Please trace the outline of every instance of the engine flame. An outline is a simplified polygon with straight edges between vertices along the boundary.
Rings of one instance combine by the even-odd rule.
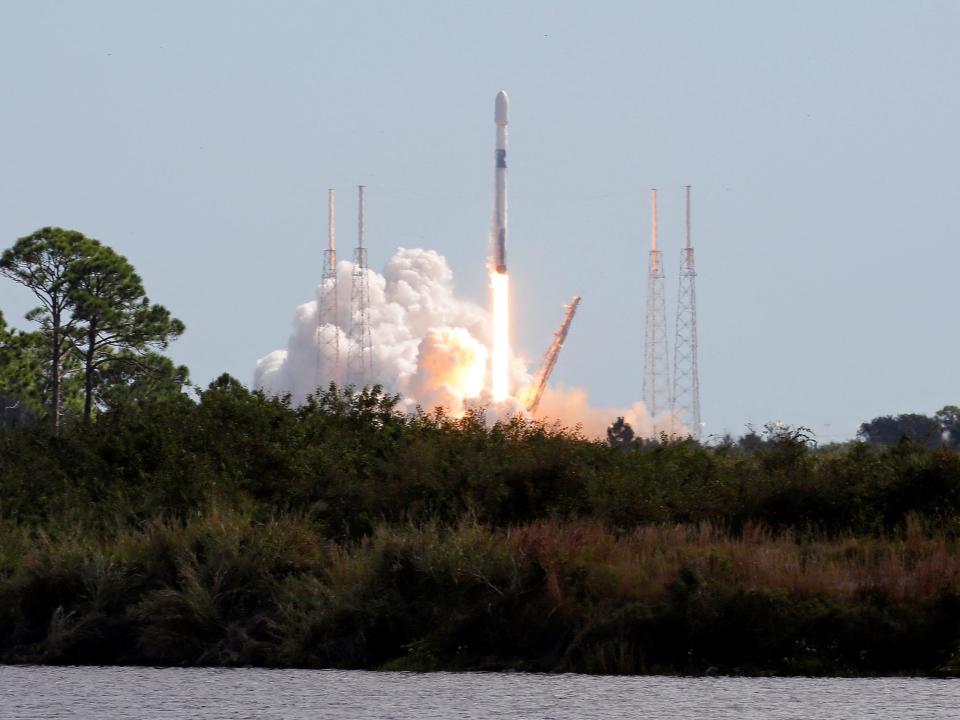
[[[492,307],[493,338],[491,358],[491,387],[493,402],[502,402],[508,399],[510,395],[509,378],[509,359],[510,355],[509,336],[509,276],[505,273],[498,273],[494,271],[491,275]]]

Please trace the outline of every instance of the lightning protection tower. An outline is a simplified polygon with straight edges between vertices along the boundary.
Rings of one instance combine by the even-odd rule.
[[[691,242],[690,185],[685,190],[685,245],[682,252],[678,296],[674,350],[672,406],[674,422],[682,423],[693,438],[699,440],[701,436],[701,425],[698,368],[697,319],[695,284],[696,275],[693,248]],[[682,429],[676,426],[671,434],[677,435]]]
[[[349,332],[348,361],[348,369],[350,380],[362,387],[368,385],[372,379],[373,363],[369,300],[369,281],[367,269],[367,250],[364,246],[364,185],[359,185],[358,190],[358,241],[354,253],[351,290],[351,320]]]
[[[335,237],[335,190],[329,189],[328,194],[329,217],[328,222],[328,246],[324,253],[324,262],[320,298],[317,317],[318,323],[318,386],[323,386],[329,381],[340,383],[340,349],[338,319],[337,283]],[[328,374],[322,373],[325,365],[328,369]]]
[[[652,243],[649,259],[645,340],[645,355],[643,385],[643,396],[646,408],[652,418],[671,408],[670,393],[669,362],[666,314],[665,279],[662,253],[657,246],[657,192],[655,188],[651,192],[652,222]],[[662,428],[654,424],[653,428],[655,437],[671,428]]]

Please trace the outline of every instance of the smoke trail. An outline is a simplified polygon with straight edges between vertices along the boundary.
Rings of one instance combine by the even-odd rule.
[[[407,410],[419,405],[429,410],[439,405],[456,416],[470,406],[483,405],[491,421],[523,411],[525,391],[532,379],[523,358],[510,354],[508,371],[514,396],[493,403],[489,363],[493,337],[489,312],[480,305],[455,297],[452,272],[442,256],[431,250],[400,248],[386,265],[382,274],[368,269],[371,338],[373,347],[373,382],[383,385],[386,391],[400,393]],[[285,349],[272,351],[257,362],[253,384],[272,394],[290,393],[295,403],[303,403],[309,394],[331,382],[335,365],[331,346],[318,346],[317,310],[321,287],[316,288],[313,299],[296,308],[292,332]],[[639,436],[652,434],[652,425],[641,402],[626,409],[591,407],[585,390],[548,388],[536,415],[572,426],[580,423],[586,436],[604,438],[606,428],[617,416],[624,416]],[[360,379],[344,373],[349,349],[351,261],[340,261],[337,266],[338,308],[337,326],[344,384],[359,384]]]

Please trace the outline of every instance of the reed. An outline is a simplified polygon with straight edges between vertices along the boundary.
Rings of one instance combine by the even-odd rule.
[[[911,516],[902,530],[885,536],[843,536],[747,524],[735,531],[709,522],[648,524],[624,531],[598,520],[546,519],[509,527],[490,526],[470,517],[454,525],[439,523],[379,525],[365,539],[334,542],[322,526],[303,516],[283,515],[262,519],[251,513],[215,509],[191,520],[156,520],[95,539],[81,532],[52,535],[8,524],[0,526],[0,655],[7,662],[239,665],[429,669],[516,669],[615,673],[672,672],[886,673],[944,671],[956,662],[960,635],[960,555],[955,537]]]

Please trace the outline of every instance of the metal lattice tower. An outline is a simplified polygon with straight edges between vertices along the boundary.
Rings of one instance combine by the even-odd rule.
[[[373,353],[370,323],[369,292],[369,281],[367,269],[367,249],[363,246],[364,232],[364,185],[359,185],[358,190],[358,241],[354,253],[351,290],[351,309],[348,352],[348,370],[350,381],[362,387],[367,385],[372,381],[373,367]]]
[[[328,192],[329,217],[328,224],[328,246],[324,253],[324,262],[320,298],[317,316],[318,326],[318,386],[322,387],[331,381],[340,384],[340,349],[338,319],[337,281],[335,239],[335,191],[331,188]],[[331,359],[328,374],[323,374],[324,356]]]
[[[674,352],[672,404],[673,402],[673,418],[683,424],[693,438],[699,440],[701,436],[701,429],[698,366],[697,320],[695,284],[696,275],[693,248],[691,243],[690,186],[685,189],[685,245],[682,254],[679,284]],[[678,434],[678,428],[671,434]]]
[[[657,245],[657,192],[654,188],[651,192],[652,220],[652,248],[649,255],[649,265],[647,295],[647,306],[645,336],[645,354],[643,384],[643,398],[651,419],[670,408],[670,379],[665,290],[665,278],[662,254]],[[671,428],[661,428],[654,425],[654,437]]]

